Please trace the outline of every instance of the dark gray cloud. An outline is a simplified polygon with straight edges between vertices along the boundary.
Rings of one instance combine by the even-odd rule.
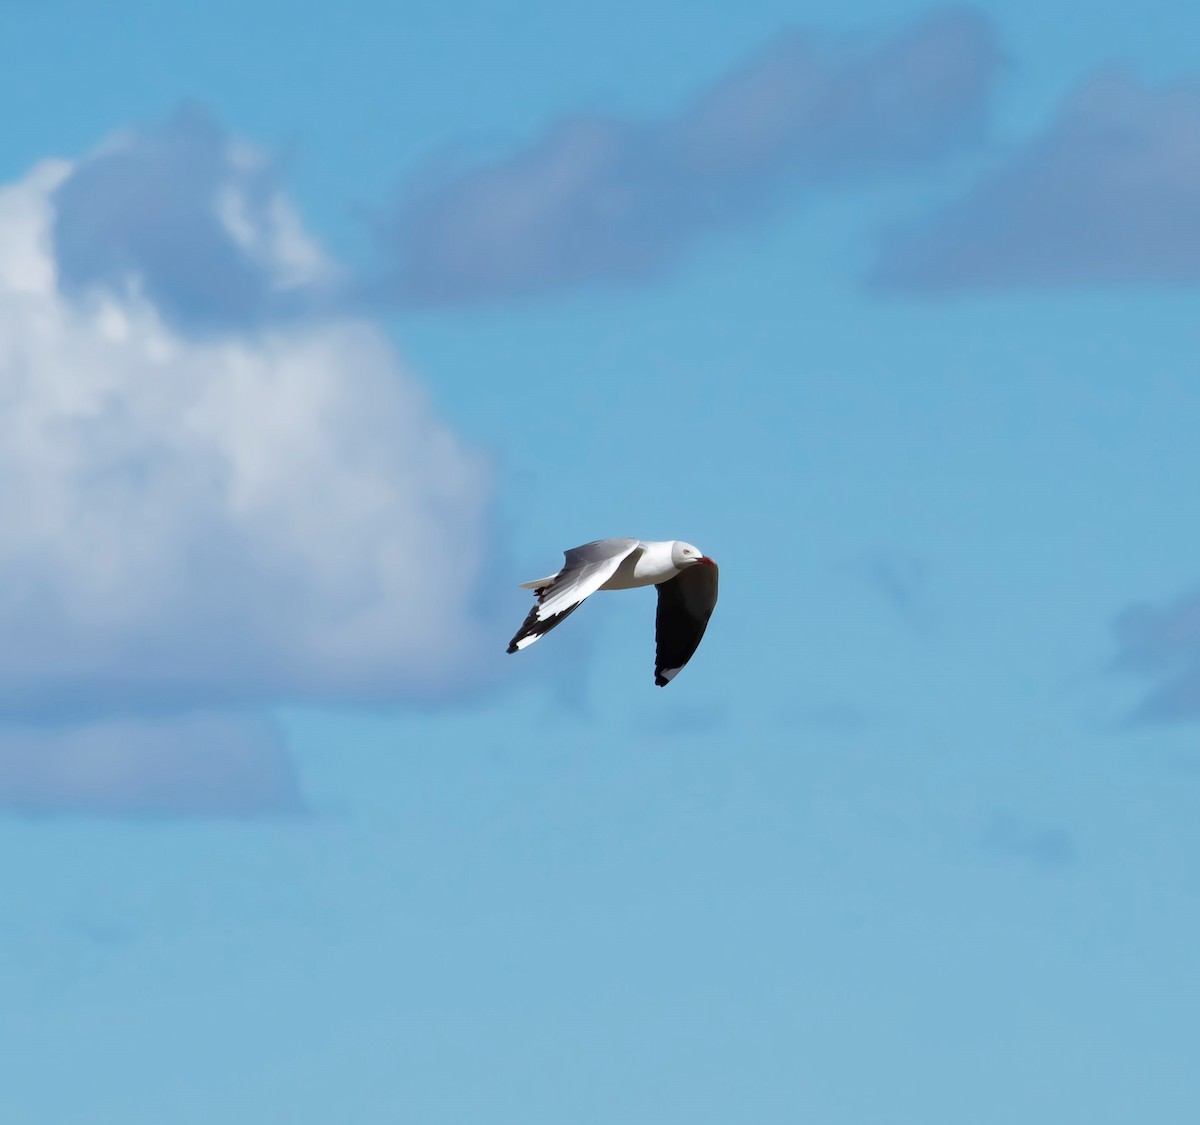
[[[653,124],[583,115],[557,122],[535,145],[494,163],[428,172],[376,226],[386,265],[370,296],[402,305],[478,301],[546,291],[593,281],[633,282],[661,272],[706,232],[747,223],[809,192],[912,168],[978,141],[986,130],[989,97],[1001,60],[995,31],[983,17],[963,8],[936,13],[879,45],[826,42],[802,31],[779,36],[764,52],[724,78],[676,117]]]
[[[71,296],[99,287],[132,287],[144,293],[162,315],[177,324],[192,327],[247,326],[312,308],[330,295],[333,274],[312,244],[306,241],[279,188],[278,168],[256,151],[231,139],[203,110],[184,107],[163,124],[126,131],[77,164],[55,192],[54,249],[60,286]]]
[[[931,293],[1017,286],[1053,286],[1114,283],[1194,284],[1200,281],[1200,82],[1193,80],[1151,90],[1121,74],[1107,74],[1089,81],[1069,100],[1049,130],[1021,148],[957,200],[886,242],[870,281],[878,289]]]
[[[1159,606],[1137,604],[1126,609],[1117,618],[1114,626],[1118,643],[1117,668],[1150,678],[1155,684],[1135,711],[1134,719],[1142,721],[1175,721],[1200,718],[1200,590]]]
[[[593,281],[633,282],[663,272],[704,233],[746,224],[811,192],[912,169],[979,140],[986,132],[989,96],[1001,61],[993,26],[968,8],[938,12],[883,42],[827,39],[792,31],[705,91],[674,118],[650,123],[582,115],[562,119],[531,147],[487,164],[425,169],[374,222],[381,265],[359,278],[334,266],[305,235],[282,190],[279,163],[231,137],[200,107],[185,107],[161,124],[129,129],[74,165],[54,193],[53,247],[59,286],[71,298],[97,291],[140,292],[172,326],[192,330],[248,328],[314,311],[479,301],[547,291]]]
[[[0,812],[31,815],[235,817],[297,815],[305,810],[295,770],[278,731],[266,721],[211,716],[153,721],[114,721],[67,729],[35,726],[0,728]]]

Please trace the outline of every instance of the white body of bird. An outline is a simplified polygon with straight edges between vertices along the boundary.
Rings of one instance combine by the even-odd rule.
[[[641,550],[624,556],[612,577],[599,586],[598,590],[616,590],[637,588],[661,583],[675,577],[683,568],[674,561],[674,549],[677,545],[690,553],[687,565],[704,557],[697,548],[679,541],[640,541]],[[559,575],[555,574],[544,578],[520,584],[523,589],[538,589],[548,587]]]

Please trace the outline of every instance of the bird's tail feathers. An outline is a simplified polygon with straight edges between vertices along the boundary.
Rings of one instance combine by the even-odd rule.
[[[551,585],[558,575],[552,575],[547,577],[519,584],[520,588],[532,590],[536,591]]]

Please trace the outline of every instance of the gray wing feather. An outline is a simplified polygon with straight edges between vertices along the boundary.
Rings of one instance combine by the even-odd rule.
[[[640,548],[640,539],[615,538],[595,541],[566,551],[564,567],[549,583],[536,589],[537,602],[508,646],[508,652],[515,652],[536,640],[562,621],[614,574],[626,558]]]
[[[593,541],[564,552],[565,563],[564,570],[573,569],[591,564],[607,562],[616,557],[623,560],[641,541],[631,538],[609,538]]]

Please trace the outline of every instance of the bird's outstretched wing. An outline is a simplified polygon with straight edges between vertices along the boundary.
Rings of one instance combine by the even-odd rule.
[[[718,568],[715,563],[707,562],[683,570],[675,577],[658,585],[658,603],[656,623],[656,650],[655,684],[664,687],[685,666],[697,649],[715,607],[718,595]]]
[[[534,587],[537,602],[508,646],[507,653],[513,653],[531,644],[562,621],[586,599],[612,577],[625,559],[641,548],[641,540],[626,538],[611,538],[592,542],[565,552],[565,564],[558,574],[546,580],[546,584]]]

